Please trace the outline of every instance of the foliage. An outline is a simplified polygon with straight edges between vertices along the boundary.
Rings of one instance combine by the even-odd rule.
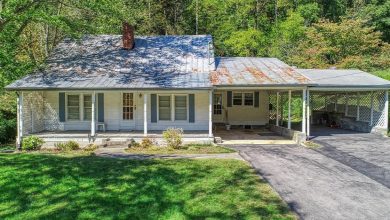
[[[58,150],[65,151],[71,151],[80,149],[79,143],[75,141],[68,141],[64,143],[56,143],[55,146]]]
[[[36,150],[40,150],[42,146],[45,142],[40,138],[36,136],[30,136],[23,138],[22,143],[22,150],[28,150],[26,151]]]
[[[141,146],[140,143],[136,142],[133,138],[131,138],[129,144],[128,143],[128,148],[139,148]]]
[[[183,146],[178,149],[170,148],[162,146],[156,146],[149,148],[141,148],[137,147],[129,148],[125,150],[127,153],[136,154],[163,154],[161,155],[170,154],[214,154],[231,153],[236,152],[235,150],[221,146],[210,144],[189,144]]]
[[[83,151],[86,152],[92,152],[98,149],[100,147],[97,145],[92,143],[90,144],[89,144],[83,148]]]
[[[169,128],[163,132],[163,138],[164,138],[166,142],[168,147],[175,149],[180,149],[181,145],[182,147],[182,142],[183,130],[180,128]]]
[[[86,156],[66,156],[35,154],[0,154],[0,206],[2,210],[0,214],[0,219],[138,219],[248,219],[295,219],[296,217],[272,188],[254,172],[246,162],[235,160],[125,160],[109,158]]]
[[[146,148],[145,149],[153,147],[156,143],[154,139],[151,137],[146,137],[144,138],[143,138],[140,144],[141,149],[142,148]]]

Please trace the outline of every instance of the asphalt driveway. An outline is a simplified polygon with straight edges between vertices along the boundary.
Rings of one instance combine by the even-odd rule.
[[[302,219],[390,219],[390,139],[370,134],[352,133],[341,134],[317,137],[313,139],[324,146],[314,150],[294,145],[234,146],[245,160],[249,161],[253,166],[273,187],[298,214]]]

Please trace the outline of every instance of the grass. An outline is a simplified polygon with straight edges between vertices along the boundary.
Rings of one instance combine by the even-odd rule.
[[[291,212],[267,183],[259,178],[247,164],[241,161],[231,160],[128,160],[87,156],[70,156],[48,155],[36,153],[28,154],[0,154],[0,219],[206,219],[296,219],[295,215]]]
[[[303,144],[305,147],[315,149],[320,147],[322,146],[312,141],[305,141]]]
[[[181,149],[174,149],[166,147],[157,147],[157,146],[149,148],[139,148],[141,147],[134,148],[129,148],[125,150],[125,151],[129,153],[140,154],[208,154],[227,153],[231,153],[236,152],[235,150],[228,148],[216,145],[198,145],[192,144],[194,145],[186,145]]]
[[[6,145],[8,144],[4,145],[0,145],[0,152],[4,151],[8,151],[15,150],[15,145],[10,144]]]

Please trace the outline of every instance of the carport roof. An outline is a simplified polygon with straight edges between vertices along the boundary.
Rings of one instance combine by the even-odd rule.
[[[340,87],[344,88],[348,87],[365,88],[390,88],[390,81],[381,78],[366,72],[356,69],[296,69],[299,73],[303,75],[312,81],[313,81],[316,87]]]

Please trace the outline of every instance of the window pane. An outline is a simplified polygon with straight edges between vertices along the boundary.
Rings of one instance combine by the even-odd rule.
[[[84,104],[84,120],[91,120],[92,118],[92,95],[85,95],[83,96]]]
[[[245,96],[244,105],[248,106],[252,106],[253,104],[253,93],[245,93],[244,96]]]
[[[84,108],[84,120],[91,120],[92,118],[92,108]]]
[[[123,93],[123,120],[132,120],[133,118],[133,93]]]
[[[175,120],[187,120],[187,96],[175,96]]]
[[[233,105],[242,105],[242,93],[234,93],[233,96]]]
[[[79,99],[79,95],[68,95],[67,98],[68,98],[67,103],[67,108],[68,112],[67,117],[68,120],[80,120],[80,112],[79,105],[80,107]]]
[[[213,112],[215,115],[219,115],[222,114],[222,95],[220,94],[214,94],[214,98],[213,99],[214,103],[213,108]]]
[[[171,120],[171,96],[159,96],[159,120]]]

